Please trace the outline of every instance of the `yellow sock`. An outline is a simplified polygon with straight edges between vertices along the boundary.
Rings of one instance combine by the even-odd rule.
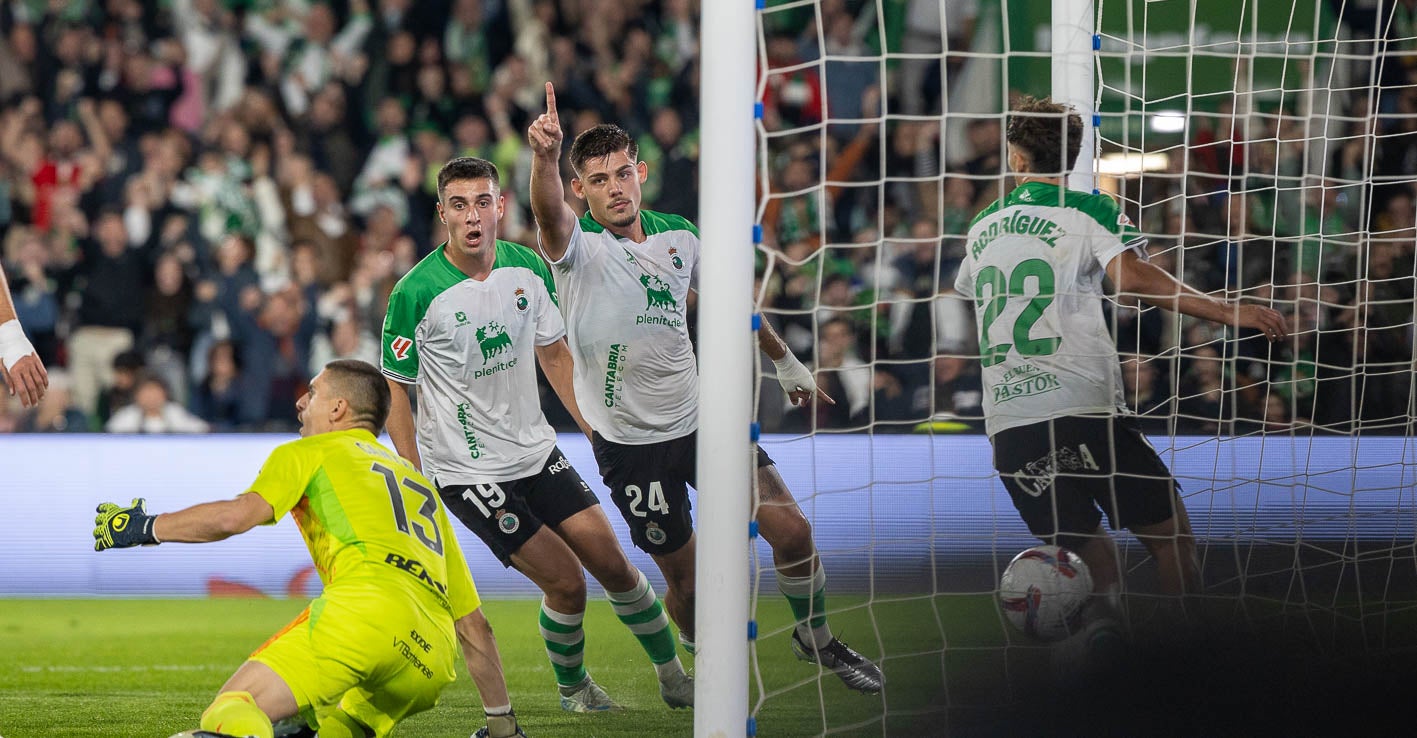
[[[249,692],[226,692],[219,695],[203,714],[200,725],[201,729],[235,736],[261,738],[273,738],[272,724],[268,716],[256,706],[254,699]]]

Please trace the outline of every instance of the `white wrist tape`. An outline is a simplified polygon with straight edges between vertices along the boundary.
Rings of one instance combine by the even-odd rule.
[[[7,370],[13,367],[17,361],[36,352],[26,336],[18,320],[13,319],[0,325],[0,358]]]
[[[800,362],[790,350],[784,357],[773,362],[778,376],[778,380],[784,391],[790,393],[800,391],[815,393],[817,389],[815,379],[811,371]]]

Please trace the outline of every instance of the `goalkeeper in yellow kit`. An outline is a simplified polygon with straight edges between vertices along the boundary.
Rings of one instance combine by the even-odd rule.
[[[224,539],[291,513],[306,542],[324,586],[323,594],[258,650],[232,675],[201,719],[201,729],[211,735],[273,737],[272,722],[300,717],[323,738],[385,736],[405,717],[433,707],[442,688],[453,681],[460,640],[488,715],[488,724],[476,736],[523,736],[511,711],[495,641],[484,617],[469,618],[483,627],[454,628],[454,620],[479,610],[480,600],[435,488],[413,467],[375,440],[387,417],[391,396],[380,370],[362,361],[340,360],[327,365],[297,404],[303,438],[276,447],[247,492],[234,499],[201,504],[173,513],[149,515],[141,498],[126,508],[107,502],[98,507],[95,550],[172,542],[206,542]]]

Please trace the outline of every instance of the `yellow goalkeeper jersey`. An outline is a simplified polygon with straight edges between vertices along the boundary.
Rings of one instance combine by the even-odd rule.
[[[249,489],[267,501],[275,511],[271,525],[289,511],[300,530],[327,591],[345,579],[376,577],[396,587],[430,596],[455,619],[474,611],[481,604],[446,512],[433,485],[409,463],[379,443],[371,432],[357,429],[324,433],[283,444],[273,451]]]

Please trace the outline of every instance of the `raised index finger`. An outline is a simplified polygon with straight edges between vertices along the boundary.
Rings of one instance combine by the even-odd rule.
[[[554,118],[558,118],[556,104],[555,92],[553,83],[549,81],[545,83],[546,95],[546,103],[547,113]]]

